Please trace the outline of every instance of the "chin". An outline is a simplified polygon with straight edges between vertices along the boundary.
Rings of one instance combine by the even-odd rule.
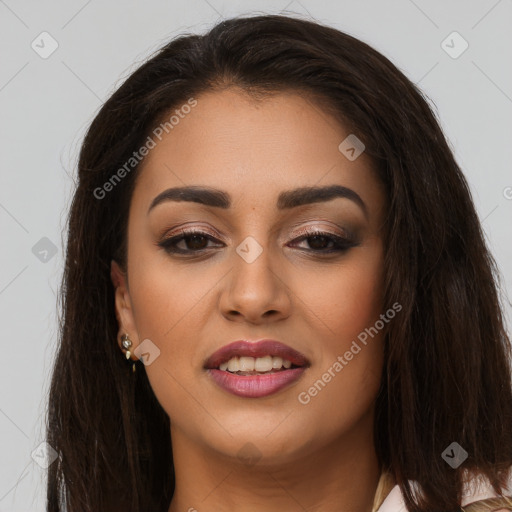
[[[204,441],[221,456],[231,460],[244,466],[277,466],[292,462],[299,459],[314,450],[314,440],[304,438],[304,432],[299,428],[293,430],[279,427],[273,431],[270,425],[266,422],[260,425],[252,424],[250,428],[226,428],[232,435],[226,433],[219,438],[213,439],[209,436]]]

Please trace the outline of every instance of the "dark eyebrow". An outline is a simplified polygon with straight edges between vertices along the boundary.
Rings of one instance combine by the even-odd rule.
[[[307,204],[328,201],[338,197],[348,199],[356,203],[363,211],[367,218],[368,212],[366,205],[359,195],[352,189],[339,185],[331,185],[322,187],[305,187],[283,192],[279,195],[277,204],[278,210],[288,209]]]
[[[278,195],[277,208],[281,210],[289,209],[308,204],[327,201],[339,197],[348,199],[356,203],[363,211],[367,218],[368,212],[366,205],[359,195],[351,189],[340,185],[331,185],[322,187],[303,187],[283,192]],[[231,208],[231,196],[226,192],[212,188],[200,186],[186,186],[167,189],[154,198],[148,210],[148,214],[157,205],[166,201],[184,201],[200,203],[207,206],[225,209]]]

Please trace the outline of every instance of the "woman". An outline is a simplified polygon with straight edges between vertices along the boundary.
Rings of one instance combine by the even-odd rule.
[[[63,319],[49,402],[48,441],[61,456],[49,468],[48,511],[202,511],[309,510],[408,511],[512,510],[512,408],[510,346],[501,315],[495,265],[487,249],[466,182],[430,108],[418,89],[383,56],[354,37],[317,23],[280,16],[259,16],[222,21],[204,36],[190,35],[173,40],[130,76],[103,106],[88,130],[80,154],[79,181],[70,212],[68,244],[62,296]]]

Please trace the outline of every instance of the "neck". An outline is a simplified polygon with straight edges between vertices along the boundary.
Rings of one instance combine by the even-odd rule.
[[[351,432],[319,448],[311,443],[309,450],[305,448],[300,455],[289,456],[286,461],[266,460],[262,458],[253,463],[245,463],[234,457],[229,457],[201,446],[187,437],[177,428],[171,426],[171,434],[176,480],[176,487],[168,512],[255,512],[263,510],[267,512],[296,511],[321,512],[371,512],[380,472],[372,435],[372,428],[363,428],[358,424]]]

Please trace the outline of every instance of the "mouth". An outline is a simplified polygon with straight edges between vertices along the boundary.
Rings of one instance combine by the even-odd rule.
[[[240,340],[223,347],[211,355],[204,364],[204,368],[218,385],[225,390],[236,395],[249,398],[263,397],[274,393],[296,381],[310,365],[309,360],[301,353],[282,343],[275,340],[261,340],[257,342],[251,342]]]

